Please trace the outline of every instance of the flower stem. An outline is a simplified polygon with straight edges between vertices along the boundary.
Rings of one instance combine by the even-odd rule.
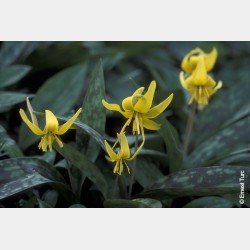
[[[131,197],[133,185],[135,175],[136,167],[136,161],[137,157],[135,157],[133,161],[132,168],[132,172],[131,176],[129,189],[129,193],[128,196],[130,200],[131,198]],[[138,133],[136,130],[136,136],[135,145],[134,154],[137,151],[138,147]]]
[[[192,104],[191,109],[187,123],[185,134],[184,141],[183,158],[185,159],[186,156],[188,151],[189,141],[190,143],[190,138],[193,126],[194,119],[197,106],[197,103],[194,101]]]

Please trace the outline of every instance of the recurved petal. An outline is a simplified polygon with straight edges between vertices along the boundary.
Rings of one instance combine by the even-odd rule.
[[[49,110],[45,110],[46,120],[46,124],[44,129],[45,133],[50,132],[56,133],[58,130],[58,121],[54,114]]]
[[[56,141],[60,148],[61,147],[62,149],[63,146],[63,144],[62,141],[59,139],[60,138],[55,135],[54,136]]]
[[[151,119],[156,117],[162,113],[169,105],[171,102],[173,98],[173,92],[171,95],[162,102],[156,106],[152,108],[148,111],[149,112],[142,115],[146,118],[150,118]]]
[[[61,135],[65,133],[70,129],[74,122],[77,118],[81,112],[82,110],[82,108],[78,109],[78,110],[73,117],[72,117],[65,123],[60,127],[59,131],[56,132],[56,134]]]
[[[124,117],[129,118],[128,113],[121,110],[120,106],[117,104],[110,104],[108,103],[104,100],[102,100],[102,103],[105,108],[112,111],[117,111],[123,115]]]
[[[132,96],[136,96],[141,95],[144,90],[144,87],[141,87],[139,88],[134,92]]]
[[[152,81],[149,87],[147,92],[140,98],[134,106],[134,110],[141,113],[147,113],[149,110],[152,104],[153,99],[156,87],[156,82],[154,81]]]
[[[106,140],[104,141],[107,152],[111,160],[112,161],[116,161],[120,158],[118,156],[113,150]]]
[[[222,88],[223,84],[222,81],[219,81],[216,87],[211,90],[210,91],[210,95],[212,95],[217,92],[218,89]]]
[[[192,74],[192,82],[196,85],[205,85],[207,83],[207,79],[208,77],[205,65],[204,58],[202,57],[200,57],[199,61],[195,69]]]
[[[184,71],[180,72],[179,79],[180,77],[180,81],[183,87],[183,88],[187,89],[188,85],[187,87],[186,80],[184,78],[184,72],[182,72]]]
[[[23,109],[20,109],[19,113],[22,119],[31,130],[34,134],[39,135],[44,135],[44,132],[37,126],[30,122],[25,113]]]
[[[218,54],[217,50],[218,49],[214,48],[213,49],[209,54],[205,54],[205,64],[207,72],[211,71],[215,64]]]
[[[196,65],[195,61],[195,57],[196,57],[201,53],[202,53],[201,49],[197,48],[195,49],[190,51],[184,58],[181,64],[181,68],[188,73],[191,74],[194,69]]]
[[[133,104],[132,99],[133,101],[133,96],[132,96],[125,98],[122,102],[122,106],[125,111],[127,110],[132,111],[133,109]]]
[[[143,127],[147,128],[145,129],[154,130],[159,130],[161,126],[161,125],[147,118],[143,117],[142,118],[142,123]]]
[[[119,134],[118,135],[117,134],[118,138],[120,145],[120,157],[124,159],[128,159],[130,156],[130,151],[127,139],[124,133]]]

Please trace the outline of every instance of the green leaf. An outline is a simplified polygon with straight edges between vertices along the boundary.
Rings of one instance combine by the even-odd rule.
[[[216,157],[223,155],[232,151],[237,150],[240,145],[249,143],[250,139],[248,135],[250,134],[250,116],[249,116],[226,128],[216,134],[212,136],[208,139],[195,148],[188,156],[185,161],[185,168],[189,168],[197,166],[205,166],[210,163],[208,161],[212,160]]]
[[[106,200],[104,203],[104,207],[107,208],[161,208],[162,206],[161,202],[157,200],[151,199],[136,199],[132,200],[118,199],[109,199],[111,200]]]
[[[0,112],[5,112],[10,109],[13,105],[23,102],[26,100],[26,97],[31,97],[34,95],[19,93],[16,92],[0,91]]]
[[[50,207],[55,207],[57,203],[58,199],[58,195],[59,196],[57,191],[50,189],[52,190],[47,190],[43,195],[40,201],[44,202]]]
[[[16,142],[8,136],[5,129],[0,125],[0,150],[2,150],[6,152],[11,158],[20,157],[24,156],[22,152],[16,144]]]
[[[230,208],[234,206],[234,204],[230,201],[224,198],[219,197],[215,196],[209,196],[207,197],[203,197],[195,199],[190,202],[183,207],[186,208]]]
[[[64,144],[63,148],[59,148],[56,144],[55,149],[67,160],[72,164],[72,168],[74,166],[80,170],[82,174],[89,178],[96,186],[102,193],[104,197],[106,197],[108,188],[106,181],[103,175],[96,165],[91,162],[87,157],[80,152],[75,149],[71,146],[67,144]]]
[[[70,111],[75,104],[80,96],[83,85],[84,79],[86,75],[87,68],[87,64],[83,64],[81,65],[77,65],[66,69],[60,72],[47,80],[41,87],[37,92],[35,97],[31,103],[32,106],[35,111],[43,112],[47,109],[51,110],[55,115],[62,115]],[[37,141],[39,137],[33,134],[29,129],[26,124],[22,123],[19,135],[19,144],[22,149],[25,149]],[[41,124],[41,119],[38,119],[41,129],[43,124]]]
[[[178,173],[174,173],[163,178],[157,182],[148,190],[138,195],[138,197],[147,197],[159,199],[164,199],[173,197],[192,196],[205,196],[218,195],[230,193],[238,193],[239,195],[240,189],[239,179],[241,176],[241,171],[244,171],[245,177],[244,186],[245,184],[245,191],[250,190],[250,168],[243,166],[212,166],[214,167],[191,168],[193,169],[179,171]]]
[[[6,67],[7,66],[18,60],[24,59],[25,58],[30,54],[38,47],[41,42],[35,41],[34,42],[28,41],[4,41],[3,43],[2,41],[2,46],[0,52],[0,68]]]
[[[153,161],[148,157],[144,157],[138,156],[136,164],[136,169],[137,167],[135,174],[135,178],[142,187],[145,188],[152,186],[155,182],[164,177],[164,176],[161,172],[157,167]]]
[[[166,147],[167,147],[167,155],[168,153],[170,172],[174,172],[178,171],[181,167],[183,158],[183,154],[181,150],[180,149],[180,145],[179,140],[177,136],[178,135],[174,127],[162,116],[161,115],[158,119],[161,125],[161,129],[157,132],[163,137]]]
[[[194,136],[192,136],[193,142],[196,145],[216,132],[226,127],[240,119],[245,116],[249,115],[250,113],[249,84],[248,80],[243,82],[235,84],[232,88],[219,90],[222,92],[215,95],[217,95],[205,109],[198,113],[196,119],[197,121],[194,132]]]
[[[80,204],[74,204],[69,207],[70,208],[86,208],[84,205]]]
[[[0,199],[6,198],[33,187],[44,184],[52,184],[59,191],[66,196],[68,196],[68,200],[73,200],[73,196],[63,178],[57,170],[47,162],[33,158],[24,157],[20,158],[14,158],[0,161]]]
[[[77,127],[82,130],[94,139],[102,148],[102,149],[106,151],[106,149],[104,143],[104,138],[96,131],[86,124],[83,123],[75,120],[74,125]],[[57,116],[58,119],[62,121],[63,121],[67,122],[65,121],[69,120],[69,117]]]
[[[3,69],[0,70],[0,88],[6,87],[16,83],[17,82],[25,76],[31,69],[31,67],[26,65],[14,65],[7,68]]]
[[[92,79],[89,84],[89,85],[82,107],[83,111],[80,115],[79,120],[92,128],[96,131],[103,136],[105,131],[105,124],[106,120],[105,109],[103,105],[101,100],[105,98],[105,88],[103,71],[102,64],[101,60],[96,68],[93,73]],[[81,130],[77,130],[77,142],[81,150],[88,158],[94,162],[98,155],[100,150],[100,146],[96,142],[96,141],[87,134]]]

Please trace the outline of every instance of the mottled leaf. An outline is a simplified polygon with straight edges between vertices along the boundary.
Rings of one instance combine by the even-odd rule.
[[[241,171],[244,171],[245,181],[244,179],[245,191],[250,190],[250,168],[243,166],[215,166],[211,167],[194,168],[192,169],[179,171],[178,173],[174,173],[163,178],[154,184],[151,188],[144,192],[138,195],[138,197],[147,197],[159,199],[165,199],[171,197],[194,196],[205,196],[218,195],[230,193],[240,193],[240,186],[239,179],[241,176]]]
[[[55,115],[62,115],[70,111],[75,104],[80,96],[86,74],[87,68],[87,64],[83,64],[81,65],[77,65],[66,69],[60,72],[47,80],[41,87],[37,92],[35,97],[32,101],[31,104],[34,110],[39,112],[43,112],[47,109],[51,110]],[[29,129],[26,124],[22,123],[19,135],[19,143],[21,148],[25,149],[37,141],[39,137],[34,135]],[[38,121],[42,129],[44,125],[44,117],[41,124],[41,118]]]
[[[183,207],[186,208],[230,208],[234,206],[234,204],[230,201],[224,198],[223,198],[216,196],[209,196],[207,197],[203,197],[195,199],[190,202]]]
[[[33,158],[23,157],[21,158],[14,158],[0,161],[0,199],[4,199],[20,192],[39,185],[46,184],[51,184],[57,187],[59,191],[63,191],[65,195],[70,194],[69,189],[63,178],[57,170],[47,162]],[[68,197],[71,201],[73,197],[71,192],[71,196]]]
[[[100,62],[94,71],[92,76],[92,80],[90,82],[82,107],[84,111],[80,114],[79,121],[86,124],[90,127],[97,131],[99,134],[104,135],[106,118],[104,105],[103,107],[102,101],[105,97],[105,88],[103,70],[102,65],[101,60]],[[81,151],[91,160],[94,162],[98,155],[100,150],[100,146],[96,142],[96,141],[85,132],[81,130],[77,130],[77,142]]]
[[[184,164],[185,168],[188,168],[200,166],[206,166],[208,161],[210,161],[220,156],[235,150],[239,145],[250,143],[250,137],[245,135],[250,135],[250,116],[243,119],[220,131],[216,134],[212,136],[198,146],[191,152],[186,159]]]
[[[14,65],[7,68],[3,69],[0,70],[0,88],[6,87],[16,83],[17,82],[25,76],[31,69],[31,67],[26,65]]]
[[[107,208],[161,208],[162,206],[161,202],[157,200],[153,199],[142,199],[138,198],[138,199],[131,200],[119,199],[114,199],[106,200],[104,203],[104,207]]]
[[[208,106],[199,112],[196,118],[197,122],[195,128],[192,138],[195,145],[196,145],[204,140],[204,138],[207,138],[217,131],[221,130],[224,126],[224,128],[245,116],[250,114],[250,105],[249,90],[250,92],[249,82],[246,81],[239,84],[235,84],[232,88],[226,89],[226,83],[224,83],[225,87],[223,87],[214,99],[210,102]]]
[[[62,156],[72,164],[72,168],[74,166],[80,170],[82,174],[89,178],[96,186],[102,193],[103,194],[105,198],[107,194],[107,189],[108,187],[105,179],[103,175],[96,165],[91,162],[86,156],[75,149],[71,146],[66,144],[65,143],[63,148],[59,148],[56,144],[55,148]]]
[[[13,139],[8,136],[5,129],[0,125],[0,151],[2,150],[6,152],[11,158],[18,157],[22,157],[23,155],[22,151],[19,148],[16,144],[16,143]]]

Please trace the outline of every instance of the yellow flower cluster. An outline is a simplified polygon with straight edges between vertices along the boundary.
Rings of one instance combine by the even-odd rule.
[[[127,120],[124,125],[119,134],[117,135],[120,146],[120,150],[115,154],[114,147],[116,146],[117,142],[111,147],[106,140],[105,143],[106,149],[109,157],[105,157],[111,162],[115,162],[114,173],[121,175],[124,168],[123,163],[124,162],[130,174],[130,171],[128,166],[125,161],[133,160],[142,148],[145,142],[144,128],[151,130],[159,130],[161,125],[152,120],[158,116],[168,107],[172,100],[174,94],[172,94],[162,102],[156,106],[152,107],[153,99],[155,92],[156,86],[156,82],[152,81],[146,93],[143,95],[144,87],[138,88],[133,94],[133,95],[126,98],[122,101],[122,105],[123,111],[118,104],[112,104],[108,103],[104,100],[102,100],[102,103],[108,110],[117,111],[124,116]],[[133,156],[130,155],[130,151],[125,133],[126,127],[130,125],[132,121],[132,128],[133,134],[142,135],[142,143],[133,155]]]
[[[180,74],[180,81],[183,87],[189,91],[192,96],[189,102],[190,105],[194,100],[200,105],[207,105],[210,96],[214,94],[214,93],[223,86],[221,80],[217,85],[213,78],[207,73],[211,71],[215,64],[218,54],[216,48],[215,48],[208,54],[203,51],[199,48],[196,48],[188,53],[184,58],[182,62],[181,66],[185,73],[182,71]]]

